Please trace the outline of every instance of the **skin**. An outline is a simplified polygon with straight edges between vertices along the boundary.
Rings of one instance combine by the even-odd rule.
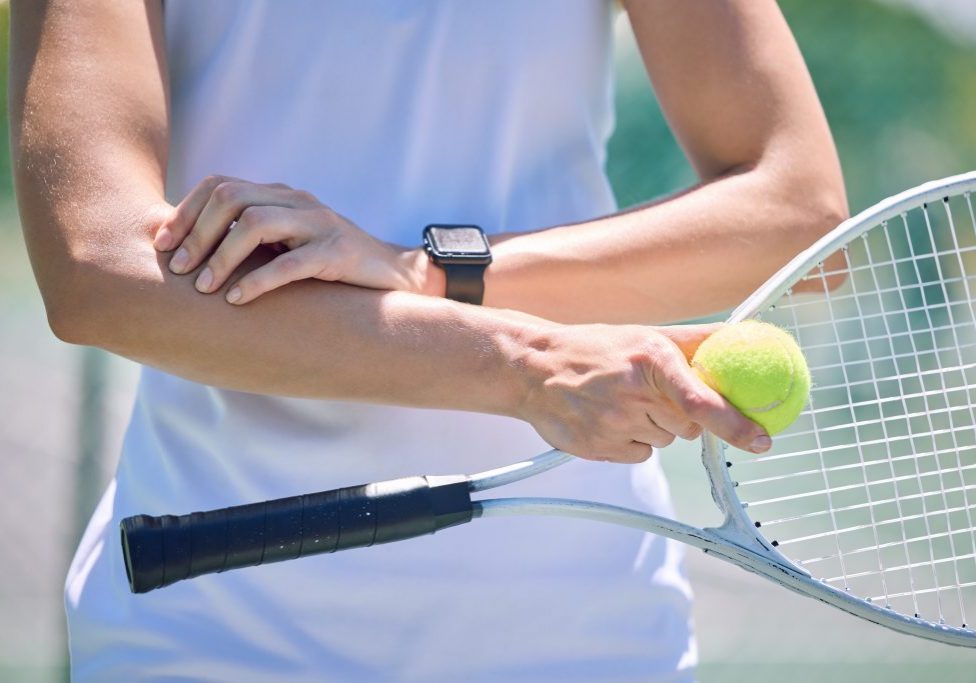
[[[519,417],[530,422],[549,443],[582,457],[636,463],[676,437],[693,438],[705,427],[734,445],[758,452],[770,447],[768,436],[699,380],[686,362],[714,326],[652,327],[645,324],[722,310],[743,297],[788,258],[836,223],[847,211],[833,143],[796,46],[772,0],[627,2],[641,50],[670,122],[702,181],[680,196],[594,221],[496,238],[485,307],[464,306],[432,295],[443,293],[443,277],[415,250],[379,243],[301,190],[216,177],[205,179],[177,208],[165,202],[163,186],[168,144],[167,75],[160,2],[27,0],[12,3],[10,106],[15,179],[24,232],[53,331],[67,342],[95,345],[194,381],[252,392],[482,411]],[[204,290],[223,296],[203,296],[195,287],[203,264],[236,217],[247,233],[311,224],[343,246],[337,270],[304,274],[243,306],[226,304],[229,284],[282,256],[265,246],[246,246]],[[287,229],[269,241],[291,247],[285,268],[301,266]],[[696,288],[673,288],[688,271],[699,274]],[[173,265],[170,249],[186,247],[187,263]],[[616,297],[613,311],[604,306],[608,290]]]
[[[580,224],[492,237],[494,261],[487,273],[485,305],[525,311],[563,322],[663,322],[708,314],[736,304],[793,255],[847,215],[840,170],[823,113],[789,30],[773,3],[687,3],[680,12],[663,2],[626,3],[649,73],[673,130],[703,182],[673,199]],[[273,288],[306,277],[444,296],[443,271],[431,265],[422,250],[381,243],[312,198],[285,186],[258,185],[234,178],[214,177],[202,181],[181,204],[179,215],[161,228],[155,245],[164,251],[179,247],[176,272],[196,271],[197,290],[208,293],[220,290],[244,259],[260,244],[281,243],[290,252],[234,283],[232,303],[244,304]],[[691,267],[708,277],[696,278],[696,286],[670,291],[669,284],[683,280]],[[707,50],[687,36],[709,36]],[[607,291],[614,292],[612,311],[604,305]],[[239,217],[238,230],[228,233],[228,226]],[[702,249],[702,243],[721,247]]]

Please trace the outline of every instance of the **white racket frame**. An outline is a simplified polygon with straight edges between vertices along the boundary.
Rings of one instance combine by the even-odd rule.
[[[702,435],[702,460],[711,484],[712,497],[726,518],[719,527],[702,529],[671,519],[626,508],[588,501],[551,498],[505,498],[475,501],[475,515],[483,517],[524,515],[572,517],[626,526],[680,541],[766,578],[797,593],[811,597],[866,620],[906,634],[958,646],[976,647],[976,630],[941,624],[902,614],[882,605],[860,598],[815,578],[777,551],[746,513],[744,505],[737,496],[724,453],[725,444],[713,434]],[[893,196],[845,221],[784,266],[731,313],[728,322],[736,322],[757,316],[783,295],[803,276],[840,248],[873,227],[921,205],[966,192],[976,191],[976,171],[927,183]],[[571,460],[573,456],[553,450],[526,461],[469,476],[471,492],[489,489],[533,476]]]

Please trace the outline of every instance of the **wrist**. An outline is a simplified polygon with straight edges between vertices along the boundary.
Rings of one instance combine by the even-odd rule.
[[[538,399],[539,391],[551,375],[547,367],[549,353],[554,343],[554,334],[562,325],[514,311],[495,309],[507,322],[514,324],[500,339],[498,345],[504,359],[504,366],[498,376],[505,378],[507,406],[503,414],[532,422],[533,407]]]
[[[419,258],[422,262],[423,284],[422,294],[442,298],[446,297],[447,282],[446,273],[443,268],[434,263],[423,248],[419,249]]]
[[[492,261],[490,246],[484,231],[478,226],[469,224],[428,224],[423,231],[424,248],[432,263],[444,276],[444,297],[468,304],[481,305],[484,298],[484,281],[485,271]],[[432,267],[428,272],[435,273]]]
[[[428,407],[441,407],[508,416],[524,420],[537,399],[539,386],[548,376],[545,372],[544,345],[536,348],[544,337],[543,328],[551,324],[533,316],[513,311],[483,308],[461,304],[449,300],[415,296],[404,300],[413,312],[424,309],[430,312],[431,332],[418,338],[423,345],[435,349],[431,367],[435,369],[435,382],[445,384],[444,403],[436,403]],[[444,339],[445,345],[438,351],[436,339]]]
[[[446,288],[446,276],[443,270],[431,261],[423,247],[405,250],[401,255],[401,268],[406,273],[407,291],[417,294],[441,298],[445,298]]]

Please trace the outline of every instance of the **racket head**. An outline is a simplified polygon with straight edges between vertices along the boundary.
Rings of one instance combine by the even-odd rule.
[[[781,326],[795,336],[810,364],[813,385],[810,402],[794,425],[775,438],[772,450],[760,456],[729,449],[711,434],[703,436],[703,457],[717,505],[727,514],[720,535],[796,572],[792,587],[892,628],[955,644],[976,646],[976,447],[976,311],[976,216],[972,193],[976,192],[976,172],[924,184],[882,202],[846,221],[786,265],[731,314],[729,322],[755,318]]]

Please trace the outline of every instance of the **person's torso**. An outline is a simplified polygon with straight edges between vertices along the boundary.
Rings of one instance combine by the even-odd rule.
[[[673,545],[629,530],[562,520],[485,521],[413,541],[204,577],[145,595],[129,595],[115,531],[122,516],[180,513],[408,475],[475,472],[535,455],[547,447],[527,424],[495,416],[264,396],[206,387],[146,367],[116,478],[99,507],[70,569],[66,589],[74,676],[78,681],[194,678],[216,680],[507,680],[646,680],[649,670],[670,671],[689,652],[688,589]],[[171,79],[171,142],[166,196],[174,203],[207,174],[224,174],[258,182],[282,182],[306,190],[381,239],[415,247],[426,223],[476,223],[490,232],[534,229],[612,212],[615,203],[603,170],[606,139],[612,130],[612,3],[605,0],[388,1],[384,0],[165,0],[166,50]],[[502,492],[598,499],[669,513],[670,503],[658,464],[629,468],[578,462]]]
[[[612,130],[612,4],[604,0],[494,0],[489,2],[354,0],[250,0],[166,0],[166,35],[172,87],[172,143],[167,190],[173,202],[207,174],[219,173],[261,182],[282,182],[309,191],[373,235],[415,246],[426,223],[476,223],[490,232],[531,229],[587,218],[612,210],[615,202],[604,174],[605,144]]]

